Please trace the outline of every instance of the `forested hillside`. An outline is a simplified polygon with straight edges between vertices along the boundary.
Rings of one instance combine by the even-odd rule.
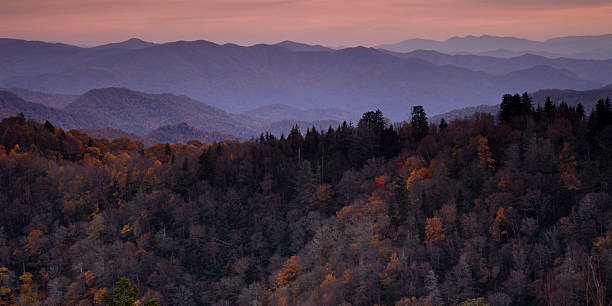
[[[609,181],[612,177],[612,104],[601,99],[592,113],[585,114],[583,107],[549,102],[535,110],[528,95],[504,95],[498,116],[482,114],[429,127],[423,107],[415,107],[407,124],[391,126],[380,111],[365,113],[356,126],[347,124],[321,131],[310,129],[304,136],[296,129],[278,138],[268,134],[249,142],[162,144],[145,149],[142,144],[123,138],[111,141],[92,138],[78,130],[68,131],[17,116],[3,120],[0,129],[0,304],[100,305],[120,301],[167,305],[438,305],[445,304],[484,305],[608,305],[612,296],[612,213]]]

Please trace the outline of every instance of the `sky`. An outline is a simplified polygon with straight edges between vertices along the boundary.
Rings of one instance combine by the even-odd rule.
[[[120,41],[135,37],[154,42],[203,39],[219,43],[234,43],[245,45],[260,43],[274,43],[286,40],[331,46],[370,46],[386,43],[393,43],[412,38],[443,40],[454,36],[483,35],[512,36],[536,40],[562,36],[612,34],[612,0],[388,0],[176,0],[172,1],[152,0],[0,0],[0,37],[60,42],[88,46]]]

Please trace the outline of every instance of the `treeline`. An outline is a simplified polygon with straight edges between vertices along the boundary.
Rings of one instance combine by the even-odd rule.
[[[179,305],[215,304],[314,305],[419,305],[464,304],[516,305],[531,304],[565,305],[608,304],[612,296],[612,214],[609,181],[612,176],[612,107],[609,100],[600,101],[591,115],[564,103],[534,108],[528,95],[504,95],[498,118],[480,113],[468,119],[429,125],[423,107],[415,107],[408,123],[390,124],[380,111],[366,112],[355,127],[346,123],[326,131],[293,129],[289,135],[278,138],[268,134],[251,141],[203,144],[194,140],[185,145],[160,144],[147,149],[130,139],[106,140],[92,138],[80,131],[63,131],[48,123],[39,123],[17,116],[0,123],[0,304],[104,305],[113,303]]]

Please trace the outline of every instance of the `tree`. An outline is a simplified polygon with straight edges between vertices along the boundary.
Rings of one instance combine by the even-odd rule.
[[[443,117],[440,121],[439,125],[439,129],[441,132],[446,130],[448,128],[448,124],[444,118]]]
[[[384,130],[386,126],[386,121],[381,111],[378,109],[375,111],[370,111],[363,114],[361,119],[358,124],[359,129],[363,128],[373,132],[376,135],[381,135]]]
[[[130,281],[128,278],[122,277],[116,284],[116,286],[113,290],[113,297],[109,296],[107,292],[103,292],[102,297],[104,303],[110,306],[130,306],[135,305],[136,300],[139,293],[139,289],[136,285],[132,286]],[[158,301],[154,298],[145,303],[144,305],[149,306],[156,306]]]
[[[498,119],[502,122],[510,122],[514,118],[520,116],[526,115],[530,116],[534,114],[534,110],[531,98],[526,92],[521,95],[517,94],[514,95],[506,94],[502,97],[502,101],[500,105],[500,110],[498,114]]]
[[[442,220],[438,217],[431,218],[426,218],[426,225],[425,232],[426,236],[425,243],[427,244],[431,244],[445,239],[444,229]]]
[[[423,106],[414,106],[412,111],[412,115],[411,119],[410,124],[412,131],[412,133],[416,141],[419,141],[425,137],[429,132],[429,125],[426,114],[424,110]]]
[[[498,118],[500,122],[508,122],[510,121],[514,114],[513,96],[510,94],[506,94],[502,97],[502,101],[500,105],[500,110],[498,114]]]
[[[599,131],[603,130],[603,128],[612,123],[612,105],[609,98],[605,99],[607,100],[600,99],[597,103],[595,110],[594,109],[592,113],[589,120],[589,128],[594,131]]]
[[[358,123],[358,134],[361,140],[361,145],[362,149],[361,154],[363,158],[369,158],[373,156],[379,156],[382,142],[382,135],[384,134],[386,125],[386,120],[380,110],[377,110],[364,113],[361,119]]]
[[[531,97],[529,96],[527,92],[524,92],[521,97],[520,111],[519,114],[522,115],[531,115],[534,113],[534,109]]]

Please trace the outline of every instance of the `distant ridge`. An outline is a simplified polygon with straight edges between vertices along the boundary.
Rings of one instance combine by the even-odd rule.
[[[401,42],[392,44],[384,44],[375,47],[397,52],[409,52],[420,49],[431,50],[447,53],[468,53],[472,54],[489,53],[496,50],[504,50],[505,53],[512,52],[516,55],[535,52],[541,55],[549,54],[555,57],[562,56],[574,58],[597,59],[608,59],[612,58],[612,34],[604,34],[606,35],[586,36],[575,36],[551,38],[545,41],[536,41],[512,37],[505,37],[485,35],[479,36],[470,35],[463,37],[453,37],[443,41],[416,39],[405,40]]]
[[[101,50],[61,46],[50,44],[42,46],[23,41],[10,41],[7,48],[0,48],[0,55],[7,63],[0,68],[0,86],[26,88],[31,90],[80,94],[96,88],[127,87],[141,92],[183,94],[229,112],[241,112],[271,104],[284,104],[301,109],[324,109],[332,106],[358,113],[379,108],[393,120],[404,120],[410,113],[410,105],[424,105],[429,114],[443,113],[449,109],[495,102],[504,93],[510,91],[533,91],[543,88],[566,88],[580,90],[597,88],[612,82],[607,74],[600,78],[586,66],[570,67],[552,67],[559,71],[529,68],[543,64],[536,61],[530,66],[521,66],[522,75],[507,73],[494,74],[452,65],[437,65],[418,58],[405,58],[373,48],[358,47],[324,52],[296,52],[280,46],[262,44],[246,47],[230,44],[221,45],[206,41],[179,41],[136,50],[110,48]],[[200,124],[179,118],[144,128],[145,122],[140,122],[140,130],[120,129],[139,134],[147,132],[162,125],[170,125],[185,122],[198,129],[208,130],[206,121],[198,120]],[[218,132],[240,136],[235,127]],[[599,73],[604,74],[607,61],[599,61]],[[598,80],[585,79],[587,72]],[[584,69],[579,76],[577,68]],[[245,125],[237,122],[236,127]]]
[[[85,128],[93,128],[97,127],[96,120],[87,116],[75,116],[68,114],[61,110],[36,103],[26,101],[11,92],[3,90],[0,90],[0,118],[6,118],[22,113],[26,118],[44,122],[47,120],[64,129]]]
[[[37,91],[33,91],[21,88],[9,88],[7,89],[1,89],[12,93],[27,101],[36,103],[55,108],[60,109],[71,103],[79,97],[75,95],[57,94],[48,93]]]
[[[335,108],[313,109],[305,110],[283,104],[269,104],[241,113],[256,119],[270,123],[277,121],[286,120],[311,121],[320,120],[335,120],[340,122],[345,121],[355,121],[359,119],[360,115],[346,110]]]
[[[147,134],[147,138],[163,143],[186,143],[191,140],[197,140],[204,143],[219,142],[225,140],[235,140],[239,141],[246,140],[246,138],[234,136],[213,131],[203,131],[190,126],[183,122],[175,125],[163,126],[156,129]]]
[[[328,52],[333,51],[333,49],[319,45],[312,45],[301,43],[300,43],[287,40],[276,44],[274,45],[282,47],[293,51],[300,52]]]
[[[92,49],[99,49],[97,50],[106,49],[120,49],[135,50],[142,49],[158,45],[158,44],[141,40],[137,38],[132,38],[125,41],[116,43],[111,43],[92,47]]]
[[[133,133],[126,132],[121,130],[108,127],[97,129],[91,129],[83,128],[79,129],[90,136],[94,138],[102,138],[112,140],[122,138],[128,138],[141,143],[146,147],[150,147],[159,142]]]
[[[533,100],[534,106],[540,105],[544,105],[547,97],[550,97],[551,101],[556,104],[564,102],[571,106],[576,106],[582,104],[586,112],[590,112],[595,108],[597,101],[601,99],[612,98],[612,87],[606,87],[599,89],[584,91],[553,89],[543,89],[529,94]],[[433,116],[430,119],[431,122],[438,122],[443,118],[447,121],[469,117],[476,113],[484,113],[497,114],[499,108],[499,104],[494,105],[482,105],[456,109],[448,112]]]
[[[552,59],[542,56],[531,54],[525,54],[520,56],[509,58],[500,58],[491,56],[471,55],[451,55],[431,50],[416,50],[408,53],[400,53],[385,51],[395,56],[403,58],[414,58],[421,59],[436,65],[451,65],[477,71],[481,71],[495,75],[503,75],[514,71],[528,69],[537,66],[549,66],[558,69],[570,71],[577,76],[583,79],[598,82],[612,82],[612,60],[591,60],[560,58]]]
[[[111,127],[140,135],[144,135],[161,126],[177,124],[183,122],[203,130],[210,130],[247,136],[253,135],[258,129],[257,122],[245,116],[230,114],[223,111],[187,97],[168,94],[152,94],[135,91],[125,88],[102,88],[88,91],[66,107],[65,112],[78,116],[94,116]]]

